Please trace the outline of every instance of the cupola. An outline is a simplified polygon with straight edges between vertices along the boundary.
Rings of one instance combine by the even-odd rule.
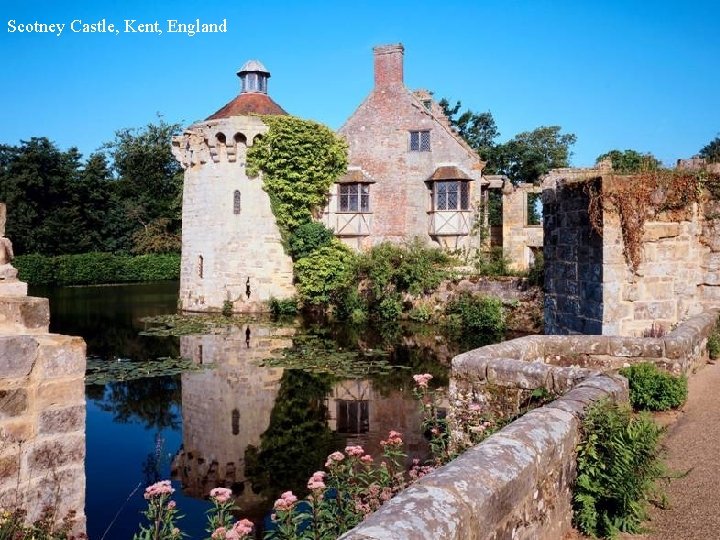
[[[260,93],[267,94],[267,82],[270,76],[269,72],[258,60],[249,60],[237,73],[241,80],[241,93]]]

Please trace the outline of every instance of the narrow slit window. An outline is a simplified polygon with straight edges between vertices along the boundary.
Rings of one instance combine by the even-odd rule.
[[[233,213],[237,215],[241,213],[241,194],[239,190],[235,190],[233,196]]]
[[[202,255],[201,254],[198,258],[198,277],[203,278],[204,276],[204,259]]]

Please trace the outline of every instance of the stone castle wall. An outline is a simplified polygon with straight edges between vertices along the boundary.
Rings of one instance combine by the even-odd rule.
[[[62,520],[70,511],[74,511],[74,532],[85,531],[84,503],[85,499],[85,344],[82,338],[48,334],[49,313],[48,300],[38,298],[0,296],[0,508],[9,509],[21,508],[27,511],[27,520],[37,520],[46,506],[53,506],[58,520]]]
[[[267,310],[267,302],[271,297],[288,298],[294,294],[292,260],[284,252],[279,231],[261,177],[248,178],[245,172],[247,147],[268,129],[258,116],[236,116],[227,119],[213,120],[191,126],[184,134],[173,141],[173,152],[185,169],[182,218],[183,222],[180,297],[180,308],[187,311],[221,311],[225,302],[231,301],[235,312],[254,312]]]

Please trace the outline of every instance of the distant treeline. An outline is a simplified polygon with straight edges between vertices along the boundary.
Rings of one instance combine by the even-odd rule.
[[[170,254],[148,254],[135,256],[119,254],[93,252],[84,254],[49,256],[37,254],[21,255],[15,258],[13,264],[18,270],[18,277],[22,280],[34,285],[90,285],[95,284],[171,280],[179,280],[180,268],[180,255],[176,253]]]
[[[104,252],[120,254],[178,253],[180,249],[182,169],[171,153],[171,139],[180,127],[160,121],[140,129],[125,129],[117,132],[115,138],[85,160],[75,147],[64,152],[45,137],[34,137],[15,146],[0,144],[0,202],[7,203],[6,235],[12,240],[16,255],[39,253],[48,256],[94,252]]]

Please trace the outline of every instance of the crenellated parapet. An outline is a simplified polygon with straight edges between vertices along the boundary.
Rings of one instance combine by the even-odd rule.
[[[259,117],[237,117],[194,124],[184,131],[182,135],[174,137],[172,143],[172,153],[185,170],[190,168],[210,162],[217,163],[226,162],[244,165],[247,148],[266,132],[268,128]]]

